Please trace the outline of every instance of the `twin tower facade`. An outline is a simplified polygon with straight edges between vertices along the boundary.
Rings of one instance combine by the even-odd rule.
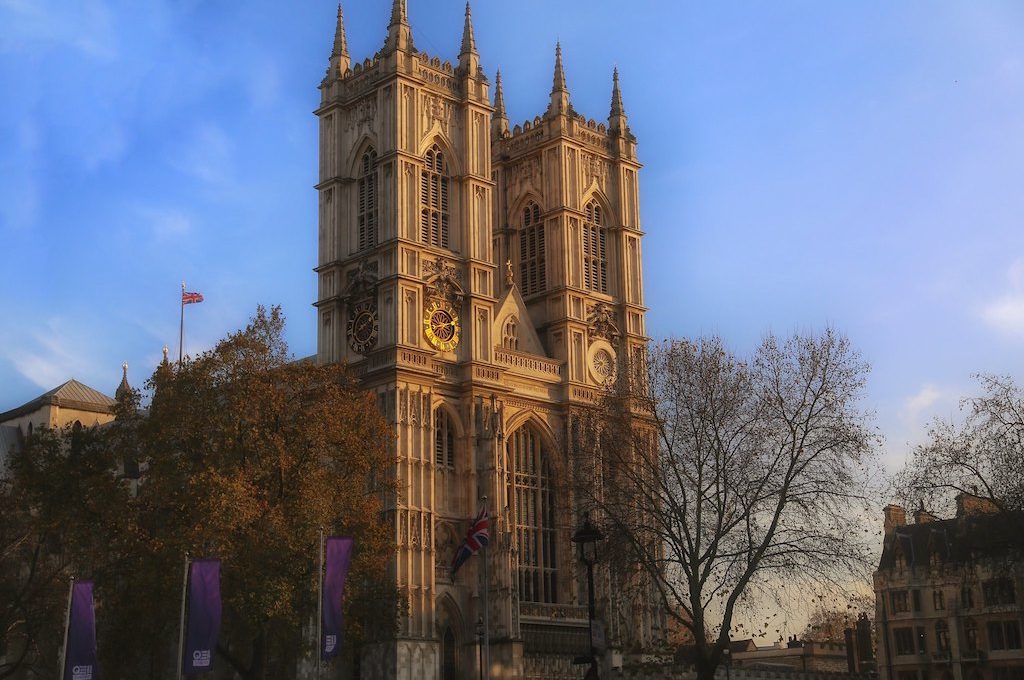
[[[364,677],[442,679],[478,677],[478,638],[487,598],[490,678],[580,678],[585,668],[571,661],[589,650],[586,577],[571,539],[584,507],[579,485],[599,482],[580,478],[569,445],[574,412],[592,405],[645,342],[636,141],[629,130],[615,74],[608,122],[589,121],[573,110],[558,48],[550,101],[544,114],[510,129],[498,74],[493,92],[479,60],[468,5],[457,64],[416,50],[404,0],[394,0],[383,49],[359,63],[350,57],[340,7],[329,68],[321,84],[319,166],[318,361],[345,361],[359,374],[396,430],[394,474],[401,488],[387,510],[396,538],[391,574],[407,601],[397,639],[363,656]],[[615,666],[624,651],[644,648],[658,637],[664,623],[656,608],[620,597],[610,574],[597,566],[597,615],[608,645],[601,663]],[[448,566],[468,524],[482,504],[492,515],[487,584],[479,557],[472,558],[452,579]]]

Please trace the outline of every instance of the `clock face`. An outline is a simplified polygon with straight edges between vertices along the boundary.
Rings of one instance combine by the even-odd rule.
[[[348,333],[350,346],[354,352],[364,354],[376,346],[379,334],[379,318],[375,305],[370,302],[362,302],[352,308],[348,325]]]
[[[603,379],[608,379],[614,374],[615,370],[614,359],[610,353],[604,349],[600,349],[592,356],[592,366],[594,374]]]
[[[425,311],[424,320],[425,335],[432,346],[441,351],[452,351],[458,346],[460,332],[458,314],[452,306],[445,301],[434,300],[429,303]]]

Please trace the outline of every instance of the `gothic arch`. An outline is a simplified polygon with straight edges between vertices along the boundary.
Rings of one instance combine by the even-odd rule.
[[[352,147],[353,151],[351,156],[348,160],[347,166],[348,168],[347,176],[352,177],[358,177],[361,171],[360,167],[363,155],[369,150],[373,149],[379,158],[380,154],[379,145],[373,136],[364,133],[359,140],[357,144]]]
[[[463,422],[456,405],[449,401],[442,399],[437,399],[432,404],[432,412],[431,417],[434,418],[436,413],[439,409],[444,409],[448,417],[450,422],[454,424],[456,437],[460,439],[464,437],[466,433]]]
[[[417,151],[417,158],[423,158],[427,152],[435,143],[443,153],[447,164],[448,176],[454,180],[462,175],[462,165],[454,149],[452,142],[443,134],[436,124],[422,139]]]
[[[562,450],[557,436],[549,424],[533,411],[522,411],[512,416],[506,425],[504,430],[507,440],[516,432],[525,427],[532,426],[540,436],[544,448],[550,452],[549,465],[556,484],[560,486],[567,482],[566,467],[563,457],[559,454]],[[510,462],[507,458],[507,446],[504,451],[506,470],[510,469]]]
[[[608,197],[599,189],[595,188],[593,184],[584,191],[581,197],[580,208],[582,213],[589,202],[596,201],[601,209],[605,219],[605,229],[613,229],[619,226],[619,221],[615,219],[615,215]]]
[[[520,229],[520,219],[522,209],[531,202],[536,203],[540,209],[541,219],[543,222],[546,209],[543,201],[537,192],[531,188],[527,190],[512,203],[510,207],[510,211],[507,217],[509,221],[509,226],[514,230]]]

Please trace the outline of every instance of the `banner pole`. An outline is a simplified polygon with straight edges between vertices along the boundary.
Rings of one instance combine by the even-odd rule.
[[[65,669],[69,628],[75,578],[72,574],[70,578],[67,607],[64,625],[64,634],[60,657],[60,664],[59,677],[63,680],[65,676]]]
[[[180,615],[179,624],[179,635],[177,657],[177,669],[176,680],[180,680],[182,676],[183,652],[186,609],[188,579],[190,560],[188,550],[186,551],[184,561],[185,565],[184,569]]]
[[[180,315],[179,338],[179,356],[178,367],[181,368],[183,357],[183,334],[184,312],[184,303],[185,283],[183,279],[181,286]]]
[[[488,564],[488,544],[481,547],[481,555],[483,563],[483,594],[484,630],[484,677],[489,680],[491,676],[490,669],[489,628],[489,587]],[[489,519],[489,510],[487,510],[487,496],[483,496],[482,500]]]
[[[324,529],[321,525],[319,532],[319,560],[318,583],[318,603],[317,626],[316,659],[316,679],[320,680],[321,674],[321,662],[323,651],[322,647],[323,643],[323,591],[324,569]]]

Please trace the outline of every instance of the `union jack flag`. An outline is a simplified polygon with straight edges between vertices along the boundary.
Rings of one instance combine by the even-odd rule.
[[[183,290],[182,293],[182,304],[200,303],[204,301],[203,295],[198,292],[187,292]]]
[[[451,565],[451,573],[453,578],[458,569],[473,555],[477,554],[480,549],[488,545],[489,539],[489,519],[486,507],[480,509],[480,511],[468,530],[466,535],[453,557]]]

